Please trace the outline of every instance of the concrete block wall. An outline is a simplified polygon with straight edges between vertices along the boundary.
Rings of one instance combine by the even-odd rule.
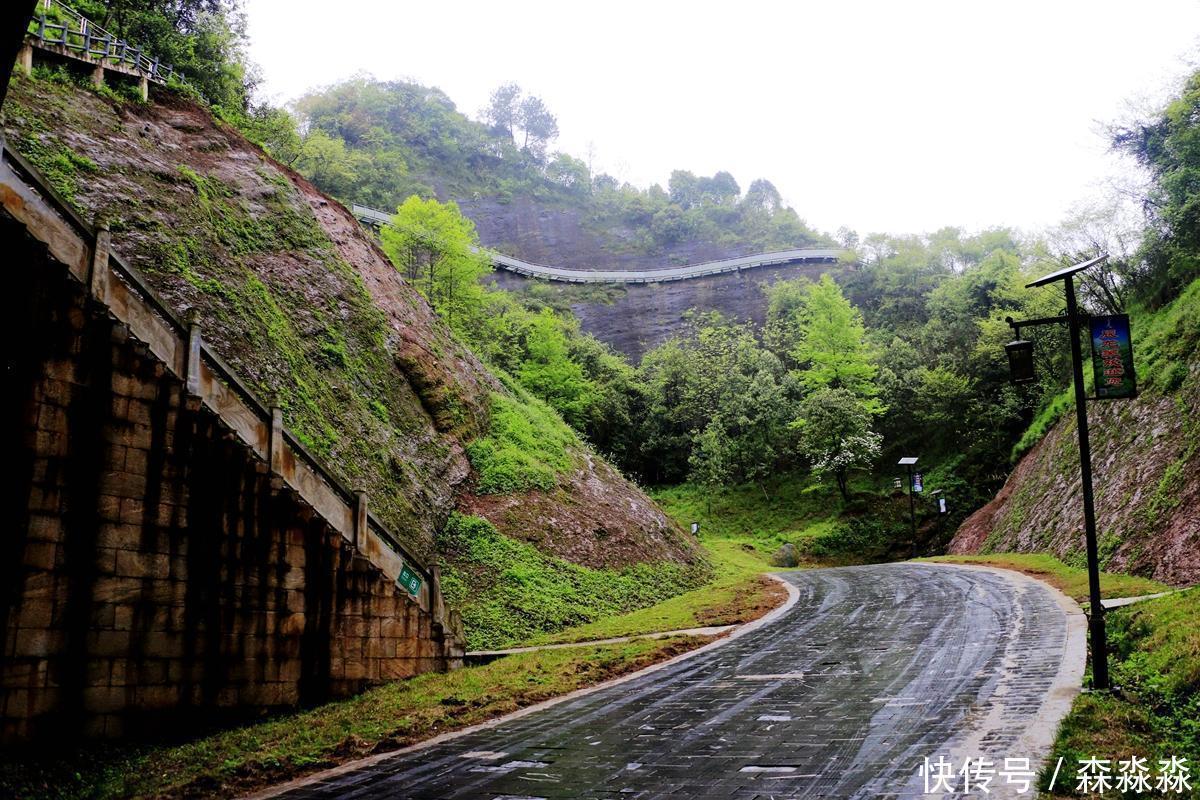
[[[3,531],[0,535],[0,741],[41,740],[65,736],[165,735],[274,708],[313,703],[359,691],[370,684],[448,667],[460,649],[440,623],[292,491],[272,477],[264,462],[210,410],[187,395],[182,381],[90,296],[82,285],[16,222],[0,218],[0,240],[10,255],[9,290],[18,299],[3,322],[7,382],[0,429],[11,472],[3,490]]]

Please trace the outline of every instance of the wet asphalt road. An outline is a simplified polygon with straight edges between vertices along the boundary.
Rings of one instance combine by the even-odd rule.
[[[727,644],[629,682],[491,728],[297,788],[284,796],[292,800],[323,798],[651,798],[921,797],[924,785],[917,772],[924,757],[1023,757],[1042,758],[1021,735],[1029,728],[1057,674],[1067,648],[1067,616],[1050,590],[1038,583],[984,571],[913,563],[794,572],[784,576],[800,590],[799,602],[778,619]]]

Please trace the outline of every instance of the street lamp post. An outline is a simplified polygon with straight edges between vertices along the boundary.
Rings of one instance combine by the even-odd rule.
[[[902,457],[897,464],[905,467],[907,472],[910,504],[910,514],[911,530],[910,549],[911,557],[916,558],[916,542],[917,530],[915,516],[915,506],[913,472],[913,467],[918,461],[918,457]]]
[[[1109,685],[1104,610],[1100,595],[1098,557],[1089,435],[1080,338],[1080,317],[1074,287],[1074,275],[1107,259],[1107,254],[1052,273],[1028,284],[1026,288],[1038,287],[1059,281],[1063,282],[1066,300],[1065,316],[1016,322],[1007,318],[1018,339],[1006,346],[1014,383],[1025,383],[1035,380],[1032,370],[1032,343],[1020,340],[1020,327],[1067,323],[1069,333],[1080,458],[1089,588],[1093,686],[1098,689],[1107,689]]]

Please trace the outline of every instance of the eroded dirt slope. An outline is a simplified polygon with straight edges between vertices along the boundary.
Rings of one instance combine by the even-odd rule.
[[[1179,586],[1200,581],[1200,361],[1193,360],[1189,374],[1178,389],[1168,394],[1148,393],[1134,400],[1093,402],[1088,406],[1100,555],[1104,569],[1144,575]],[[1084,552],[1083,515],[1076,425],[1073,411],[1021,460],[995,499],[967,519],[957,532],[949,548],[955,553],[1048,551],[1067,561],[1080,561]]]
[[[452,336],[421,296],[404,281],[345,209],[190,101],[168,95],[149,105],[110,100],[81,88],[17,76],[6,104],[4,124],[9,144],[35,163],[55,188],[87,218],[104,218],[112,227],[114,249],[140,271],[175,310],[196,315],[207,340],[265,400],[283,406],[286,424],[348,485],[368,490],[372,508],[419,552],[432,556],[435,532],[471,485],[471,467],[463,446],[488,431],[489,395],[507,390]],[[616,566],[646,560],[694,561],[696,546],[649,498],[579,442],[574,447],[576,469],[560,476],[555,492],[478,499],[466,494],[466,510],[488,517],[501,531],[534,542],[550,552],[596,565]]]

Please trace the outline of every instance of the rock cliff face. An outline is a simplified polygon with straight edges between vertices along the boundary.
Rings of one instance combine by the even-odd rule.
[[[147,105],[112,101],[80,88],[16,76],[5,106],[5,131],[10,145],[30,159],[85,218],[104,217],[112,227],[114,246],[178,312],[195,314],[210,346],[263,397],[283,407],[286,425],[348,485],[368,491],[372,509],[421,555],[434,556],[434,535],[471,483],[471,467],[463,448],[488,430],[490,395],[507,391],[470,352],[461,347],[416,291],[407,285],[348,212],[190,101],[166,95]],[[491,521],[503,532],[540,543],[565,557],[588,550],[572,537],[601,538],[588,508],[594,495],[612,498],[602,533],[611,550],[603,563],[619,567],[622,559],[690,561],[696,558],[695,544],[641,492],[576,441],[571,462],[579,466],[537,502],[546,513],[522,519],[499,513]]]
[[[836,265],[802,264],[765,268],[670,283],[613,287],[605,291],[557,283],[554,287],[565,295],[584,330],[636,361],[649,349],[682,332],[685,311],[718,311],[733,319],[762,324],[767,308],[761,285],[798,277],[818,278],[823,273],[846,268]],[[459,208],[474,221],[484,245],[530,262],[576,269],[642,270],[679,266],[752,254],[754,250],[710,242],[684,241],[666,248],[660,253],[649,256],[635,247],[642,233],[627,226],[594,231],[577,210],[542,204],[528,198],[516,198],[505,204],[492,199],[458,200]],[[492,280],[502,289],[521,290],[533,279],[498,269]]]
[[[777,281],[805,277],[816,280],[825,272],[836,273],[845,268],[835,264],[797,264],[757,268],[745,271],[663,283],[623,285],[604,292],[600,299],[595,299],[598,293],[581,285],[558,283],[553,284],[570,302],[571,310],[580,321],[583,329],[636,362],[649,350],[682,332],[687,311],[717,311],[730,318],[759,325],[765,322],[767,304],[763,287]],[[534,279],[498,269],[491,279],[502,288],[519,290]]]
[[[709,242],[685,241],[667,247],[660,253],[648,256],[636,247],[643,233],[629,226],[606,227],[602,233],[590,227],[587,219],[574,209],[544,204],[525,196],[506,203],[489,198],[457,201],[462,212],[474,221],[482,242],[487,246],[530,262],[579,269],[609,269],[632,270],[677,266],[750,254],[753,251]]]
[[[1148,394],[1133,400],[1091,402],[1088,408],[1101,565],[1106,569],[1145,575],[1176,585],[1200,582],[1200,362],[1193,360],[1187,378],[1170,394]],[[1073,411],[1021,460],[995,499],[963,522],[950,545],[951,552],[1049,551],[1069,562],[1081,562],[1084,556],[1081,485],[1075,416]]]

